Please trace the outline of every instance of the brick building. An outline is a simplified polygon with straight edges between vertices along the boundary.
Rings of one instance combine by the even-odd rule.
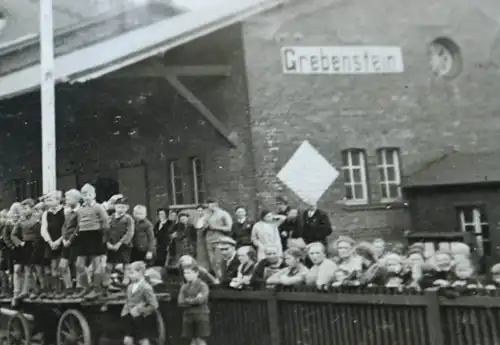
[[[89,181],[99,184],[106,195],[118,190],[134,194],[137,201],[146,200],[152,209],[169,204],[195,204],[209,194],[220,197],[225,205],[247,204],[254,212],[257,206],[269,204],[278,191],[292,195],[275,176],[302,141],[307,140],[338,169],[344,172],[321,199],[320,207],[329,211],[337,233],[347,232],[359,237],[370,238],[381,234],[393,238],[400,238],[418,212],[403,202],[401,186],[417,172],[455,151],[471,154],[500,150],[497,133],[500,127],[497,117],[500,101],[496,95],[500,57],[494,8],[484,0],[472,4],[464,0],[423,1],[410,3],[393,0],[372,1],[313,0],[308,2],[292,1],[240,24],[236,24],[170,50],[163,59],[167,65],[222,64],[231,66],[231,74],[225,77],[183,78],[183,82],[218,118],[224,129],[219,130],[167,83],[156,78],[126,79],[115,75],[75,86],[64,84],[57,91],[60,188]],[[1,128],[8,130],[1,143],[2,168],[0,172],[4,185],[4,202],[28,193],[27,182],[35,192],[40,168],[38,94],[27,94],[2,102]],[[284,73],[281,54],[282,47],[389,46],[402,49],[402,67],[390,59],[371,70],[357,70],[352,59],[346,74]],[[441,225],[418,225],[418,231],[436,230],[445,223],[434,222]],[[450,208],[446,219],[457,219],[456,209]],[[432,196],[433,190],[424,186],[419,189]],[[457,230],[459,225],[449,221],[445,225]],[[444,198],[438,199],[445,203],[455,196],[448,194]],[[462,180],[459,185],[475,182]],[[390,73],[380,73],[385,67]]]
[[[397,186],[402,180],[454,151],[473,153],[499,150],[500,100],[496,95],[500,84],[498,69],[500,62],[498,34],[500,11],[493,2],[456,0],[405,2],[389,0],[373,1],[316,0],[305,2],[296,1],[250,20],[245,27],[245,43],[258,190],[263,199],[268,199],[280,185],[274,176],[303,140],[307,140],[339,170],[343,167],[345,171],[322,198],[321,207],[330,211],[338,232],[348,232],[358,237],[373,237],[381,232],[393,237],[400,237],[405,229],[410,229],[410,211],[401,200]],[[284,73],[280,50],[284,47],[301,47],[306,46],[393,46],[402,48],[403,73],[352,73],[346,74]],[[445,222],[419,222],[417,231],[460,231],[454,208],[448,207]],[[474,159],[463,168],[476,170],[468,175],[489,174],[480,168]],[[450,203],[454,196],[449,194],[439,200]],[[433,209],[435,198],[426,199],[429,209]],[[499,191],[493,186],[489,186],[490,193]],[[478,182],[465,180],[459,184]],[[454,169],[451,162],[447,169]]]

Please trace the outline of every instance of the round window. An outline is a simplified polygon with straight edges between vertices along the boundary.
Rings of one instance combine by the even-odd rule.
[[[6,26],[7,22],[7,18],[5,14],[1,10],[0,8],[0,35],[2,31]]]
[[[433,73],[438,76],[451,77],[455,77],[461,72],[462,66],[462,62],[459,47],[452,41],[446,38],[440,38],[433,41],[429,46],[429,55],[431,68]]]

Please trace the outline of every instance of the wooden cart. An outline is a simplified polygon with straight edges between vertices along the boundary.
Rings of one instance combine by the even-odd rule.
[[[46,344],[69,345],[123,344],[124,326],[120,323],[121,319],[120,315],[125,299],[105,299],[91,302],[74,299],[66,299],[62,300],[50,299],[24,300],[15,310],[10,307],[10,299],[0,300],[0,313],[7,321],[5,339],[8,345],[31,345],[35,336],[41,335],[42,342]],[[160,312],[156,312],[156,317],[149,327],[150,341],[152,345],[164,345],[166,336],[164,320]],[[160,304],[170,300],[170,295],[166,293],[157,293]]]

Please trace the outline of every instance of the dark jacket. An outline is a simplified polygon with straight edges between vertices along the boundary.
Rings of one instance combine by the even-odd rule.
[[[20,246],[22,242],[28,241],[29,242],[35,242],[41,238],[40,229],[41,227],[40,222],[32,218],[30,219],[26,219],[18,222],[12,231],[11,236],[12,241],[16,247]]]
[[[141,220],[136,220],[135,223],[134,233],[133,240],[133,247],[138,250],[144,252],[148,252],[155,253],[156,249],[156,239],[154,234],[153,227],[152,223],[146,219]]]
[[[257,265],[250,281],[251,287],[255,289],[260,289],[265,287],[266,285],[267,278],[277,271],[286,267],[286,263],[282,260],[280,264],[272,268],[272,272],[266,272],[273,265],[266,259],[262,259]]]
[[[178,303],[180,307],[184,308],[184,314],[193,314],[197,315],[202,314],[209,314],[210,311],[208,306],[209,288],[207,284],[200,279],[197,279],[195,282],[185,283],[182,285],[178,295]]]
[[[295,238],[301,238],[303,233],[303,228],[302,221],[299,217],[296,219],[286,219],[279,227],[279,229],[283,250],[287,250],[287,245],[288,239]]]
[[[314,214],[310,218],[308,215],[309,211],[304,211],[302,220],[303,222],[302,237],[307,244],[314,242],[320,242],[325,243],[327,237],[332,233],[332,229],[329,217],[324,211],[317,209]]]
[[[109,228],[105,232],[105,237],[104,235],[105,242],[109,242],[111,244],[115,244],[119,242],[127,246],[131,247],[134,234],[134,220],[129,214],[125,214],[120,217],[112,216],[109,223]]]
[[[244,219],[246,220],[242,223],[235,221],[232,226],[232,235],[233,239],[237,242],[237,247],[246,246],[253,246],[251,238],[252,229],[255,223],[254,221],[248,219]]]
[[[221,285],[225,287],[228,287],[230,283],[233,278],[237,277],[238,273],[238,270],[240,263],[236,255],[235,253],[235,255],[228,263],[227,261],[223,259],[221,263],[221,273],[222,271]]]

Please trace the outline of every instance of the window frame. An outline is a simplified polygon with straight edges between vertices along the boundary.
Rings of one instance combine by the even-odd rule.
[[[185,200],[184,185],[184,177],[182,173],[182,167],[180,159],[172,159],[168,161],[169,180],[170,194],[170,200],[172,205],[183,205]],[[176,183],[176,179],[180,179],[182,187],[180,191],[177,190]],[[180,176],[176,176],[175,172],[175,168],[174,164],[177,164],[177,169],[181,172]],[[182,194],[182,203],[178,203],[178,194]]]
[[[378,149],[377,150],[376,155],[377,163],[377,167],[379,186],[381,194],[381,203],[389,203],[401,200],[402,199],[401,180],[402,182],[401,159],[400,148],[390,147],[383,147]],[[391,168],[395,170],[395,180],[388,180],[388,172]],[[397,186],[397,196],[390,196],[390,187],[394,185]],[[393,160],[393,164],[388,164],[387,159],[389,154],[392,155]],[[382,180],[383,176],[380,169],[383,169],[385,177],[385,180]],[[384,190],[389,197],[384,197]]]
[[[190,163],[192,183],[191,189],[193,200],[193,204],[198,205],[205,202],[206,194],[205,167],[203,159],[198,156],[194,156],[190,157]],[[200,166],[200,175],[197,174],[196,166],[196,162],[199,162]],[[201,176],[201,186],[198,185],[198,176]],[[200,201],[200,195],[201,193],[204,197]]]
[[[458,227],[460,231],[465,233],[469,233],[466,228],[469,226],[473,226],[474,230],[471,234],[474,239],[474,243],[481,257],[485,257],[484,248],[485,241],[491,245],[490,232],[491,234],[491,225],[488,219],[486,210],[484,205],[478,204],[465,204],[463,205],[456,205],[455,207],[458,223]],[[466,222],[465,217],[464,211],[467,209],[472,209],[472,222]],[[485,235],[482,230],[484,225],[488,227],[488,235],[485,240]]]
[[[368,173],[367,164],[367,154],[365,150],[357,148],[350,148],[342,151],[342,170],[344,178],[343,185],[344,183],[344,192],[345,194],[344,199],[346,205],[365,205],[370,202],[369,193]],[[351,188],[351,195],[355,195],[355,186],[361,185],[362,189],[362,198],[356,199],[347,199],[347,188]],[[361,181],[358,183],[354,181],[354,170],[360,170]],[[359,165],[353,165],[353,154],[359,155]],[[349,182],[345,180],[345,172],[347,169],[349,172]],[[347,166],[344,158],[347,157]]]

